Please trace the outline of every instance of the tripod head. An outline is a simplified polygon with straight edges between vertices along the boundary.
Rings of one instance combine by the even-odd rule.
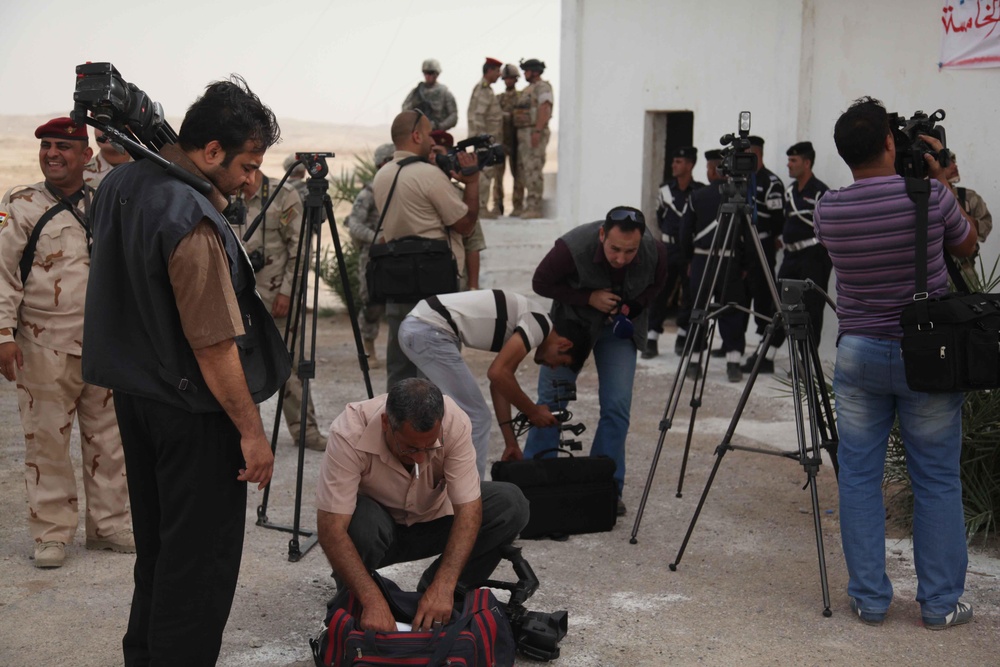
[[[742,111],[739,117],[739,128],[736,134],[730,133],[723,135],[720,139],[720,144],[724,146],[722,162],[719,166],[719,171],[727,177],[727,182],[723,189],[723,194],[728,201],[741,202],[747,200],[747,186],[748,180],[758,169],[757,155],[749,151],[750,147],[749,135],[751,124],[750,111]]]

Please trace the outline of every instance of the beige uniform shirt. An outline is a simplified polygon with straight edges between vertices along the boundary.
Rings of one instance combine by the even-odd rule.
[[[297,191],[286,183],[277,195],[265,215],[264,221],[258,226],[250,240],[242,243],[249,255],[262,247],[264,256],[264,266],[256,274],[257,289],[268,308],[278,294],[290,296],[295,279],[294,273],[303,213],[302,201]],[[232,227],[242,242],[243,235],[260,212],[265,199],[264,194],[265,187],[263,181],[261,187],[250,199],[245,199],[247,207],[246,225]],[[271,195],[278,180],[270,179],[267,196]]]
[[[503,134],[503,110],[487,79],[483,78],[474,88],[470,100],[468,111],[468,132],[470,137],[479,134],[488,134],[493,136],[495,141],[502,142]]]
[[[84,182],[91,187],[96,189],[101,181],[114,167],[103,158],[99,152],[85,165],[83,176]]]
[[[517,128],[534,127],[538,117],[538,110],[541,105],[547,102],[553,105],[554,114],[554,95],[551,83],[539,79],[529,85],[522,91],[515,105],[514,116],[514,123]]]
[[[15,329],[39,346],[74,355],[81,355],[84,309],[90,262],[86,230],[69,211],[62,211],[49,220],[40,233],[31,270],[22,285],[19,264],[28,241],[37,222],[48,209],[58,204],[57,200],[45,187],[44,182],[14,189],[0,203],[0,343],[14,341]],[[90,190],[75,207],[83,218],[87,207],[85,200],[93,194]]]
[[[359,494],[369,497],[384,507],[397,523],[408,526],[454,514],[453,505],[471,502],[480,497],[480,483],[472,441],[470,420],[449,397],[444,396],[444,415],[439,443],[443,448],[428,453],[425,462],[421,464],[419,476],[407,470],[390,450],[382,431],[382,420],[387,394],[366,401],[348,404],[345,410],[332,423],[326,451],[321,466],[317,487],[316,508],[329,513],[353,515]]]
[[[465,275],[465,252],[461,235],[449,228],[468,213],[468,208],[461,195],[441,169],[424,161],[419,161],[402,168],[393,196],[386,211],[380,236],[389,241],[406,236],[414,235],[430,239],[447,239],[458,264],[460,275]],[[384,209],[393,180],[400,169],[396,163],[415,154],[404,151],[396,151],[392,161],[380,169],[373,180],[374,201],[380,212]]]

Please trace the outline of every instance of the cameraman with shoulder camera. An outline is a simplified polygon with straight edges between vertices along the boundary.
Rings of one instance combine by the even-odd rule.
[[[293,286],[298,286],[295,271],[303,213],[303,203],[297,191],[287,182],[277,194],[261,223],[248,241],[242,240],[248,225],[253,222],[272,193],[270,188],[277,183],[257,169],[226,211],[227,218],[247,252],[254,270],[258,293],[274,319],[279,331],[284,332],[290,309]],[[282,411],[294,445],[298,445],[301,427],[302,385],[300,378],[294,373],[285,384]],[[326,439],[318,428],[311,396],[307,408],[305,447],[317,451],[325,451]],[[300,263],[300,271],[308,260],[304,257]]]
[[[551,314],[553,321],[571,320],[587,328],[598,374],[600,417],[590,452],[591,456],[609,456],[616,464],[615,479],[619,492],[618,515],[625,514],[625,506],[621,498],[625,475],[625,445],[630,422],[631,403],[637,352],[645,348],[648,324],[648,306],[665,281],[667,268],[666,248],[647,231],[643,214],[633,207],[617,206],[608,211],[605,219],[583,224],[560,237],[536,269],[532,284],[536,294],[553,299]],[[557,410],[565,407],[565,402],[558,400],[555,383],[559,381],[575,382],[580,367],[541,368],[538,381],[539,402]],[[559,447],[559,427],[548,427],[529,430],[523,457],[529,458],[542,451]]]
[[[433,144],[431,122],[421,111],[404,111],[396,116],[391,127],[392,140],[396,150],[392,161],[378,171],[372,183],[376,204],[384,217],[380,242],[413,235],[431,239],[444,239],[448,241],[460,272],[464,274],[465,258],[463,238],[473,233],[479,215],[479,178],[476,155],[460,151],[456,157],[462,169],[473,171],[468,175],[454,171],[451,177],[465,185],[464,194],[460,194],[443,171],[428,161]],[[388,335],[386,357],[388,389],[400,380],[417,376],[417,369],[401,351],[398,340],[399,325],[416,303],[387,303],[386,308]],[[386,202],[398,173],[398,177],[391,201]]]
[[[913,298],[916,275],[914,241],[917,208],[906,192],[906,181],[895,172],[897,146],[885,108],[879,101],[866,96],[857,100],[836,122],[834,137],[838,152],[852,171],[854,184],[826,194],[817,204],[814,215],[816,235],[829,251],[837,279],[838,350],[833,384],[839,434],[839,487],[842,541],[849,574],[850,607],[863,623],[878,625],[885,619],[894,593],[885,570],[885,513],[881,486],[888,439],[894,422],[899,420],[914,497],[913,544],[918,585],[916,596],[926,628],[940,630],[972,619],[972,606],[962,602],[967,560],[959,463],[962,437],[962,393],[921,393],[908,388],[901,353],[901,311]],[[923,155],[932,178],[928,216],[927,291],[932,298],[948,292],[944,250],[961,257],[974,252],[977,235],[975,225],[968,222],[948,188],[940,165],[929,152]],[[938,140],[922,134],[919,138],[937,152],[943,147]]]
[[[146,158],[117,168],[104,179],[93,203],[93,248],[83,341],[83,378],[112,390],[124,448],[137,552],[131,613],[123,645],[125,667],[148,665],[215,665],[239,576],[246,514],[247,481],[262,489],[271,479],[273,457],[256,404],[274,394],[289,375],[289,358],[277,329],[255,290],[253,269],[222,212],[229,196],[236,194],[259,168],[266,150],[278,140],[279,130],[272,112],[251,92],[240,77],[212,83],[187,111],[176,144],[164,144],[159,154],[212,186],[206,196]]]

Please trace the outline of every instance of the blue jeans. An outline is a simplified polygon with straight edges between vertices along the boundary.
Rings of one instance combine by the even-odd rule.
[[[848,594],[858,600],[859,608],[866,612],[886,613],[894,592],[885,570],[885,512],[881,487],[889,433],[895,420],[899,420],[914,497],[913,543],[918,586],[916,598],[925,617],[941,617],[952,611],[964,591],[967,558],[959,464],[961,448],[961,409],[964,398],[962,393],[932,394],[912,391],[907,387],[899,341],[844,335],[839,342],[833,387],[836,398],[837,423],[839,430],[839,487],[842,541],[849,574]]]
[[[598,372],[600,416],[590,452],[590,456],[606,456],[612,459],[616,465],[615,478],[620,496],[623,488],[625,473],[625,443],[629,426],[633,384],[636,366],[636,347],[631,339],[620,339],[613,334],[611,325],[606,325],[601,330],[593,349],[593,357]],[[566,408],[566,402],[556,402],[553,381],[576,381],[577,374],[566,367],[560,367],[554,370],[543,366],[539,372],[538,389],[539,403],[547,404],[554,409]],[[524,450],[525,459],[546,449],[559,447],[559,430],[555,427],[543,428],[534,428],[529,431]]]

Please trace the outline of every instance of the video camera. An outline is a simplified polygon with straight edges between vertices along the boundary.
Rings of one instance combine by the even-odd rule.
[[[494,143],[494,138],[487,134],[479,134],[459,142],[445,154],[440,154],[435,157],[436,165],[449,175],[453,172],[458,172],[468,176],[486,167],[503,163],[505,155],[502,145]],[[468,147],[472,147],[479,165],[475,168],[470,167],[463,170],[458,161],[458,152],[465,152]]]
[[[126,82],[110,62],[78,64],[76,71],[77,78],[74,94],[74,108],[69,115],[76,124],[88,124],[102,131],[107,140],[125,149],[134,159],[147,158],[155,162],[171,175],[190,185],[205,195],[212,190],[211,184],[158,155],[163,146],[177,143],[177,135],[166,120],[162,106],[133,84]]]
[[[911,176],[923,179],[929,174],[924,155],[933,155],[943,168],[949,165],[950,155],[947,149],[945,128],[935,125],[947,116],[941,108],[929,116],[922,111],[917,111],[908,119],[902,117],[897,113],[888,113],[888,121],[895,141],[896,153],[895,169],[898,175],[906,177]],[[932,136],[941,142],[943,149],[937,153],[923,140],[919,139],[919,135]]]
[[[720,138],[720,143],[728,148],[723,149],[723,159],[718,168],[721,174],[732,179],[746,179],[758,170],[757,156],[749,151],[750,143],[748,138],[751,125],[751,115],[749,111],[742,111],[739,117],[739,128],[737,134],[729,133]]]
[[[586,426],[581,423],[570,424],[566,423],[573,419],[573,413],[566,408],[558,409],[558,405],[576,400],[576,387],[574,382],[567,380],[554,380],[555,398],[549,405],[552,414],[559,423],[560,437],[559,447],[563,448],[569,451],[582,451],[582,443],[574,439],[565,439],[562,433],[569,432],[575,436],[579,436],[586,431]],[[533,427],[533,426],[525,413],[519,413],[509,422],[517,439]]]
[[[491,588],[506,590],[511,594],[504,611],[511,625],[518,650],[526,657],[534,660],[549,661],[559,657],[560,651],[558,644],[568,631],[568,612],[564,610],[550,613],[528,611],[524,604],[538,588],[539,582],[531,567],[521,554],[520,548],[510,545],[500,548],[501,557],[510,561],[518,578],[515,584],[488,579],[484,585]]]

